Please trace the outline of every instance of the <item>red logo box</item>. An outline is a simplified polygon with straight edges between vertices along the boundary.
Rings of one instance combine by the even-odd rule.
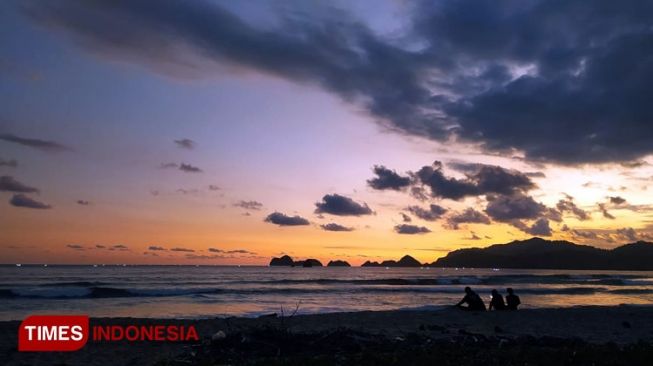
[[[22,321],[19,328],[18,343],[18,351],[75,351],[80,349],[87,343],[89,335],[89,317],[80,315],[34,315],[28,317]]]

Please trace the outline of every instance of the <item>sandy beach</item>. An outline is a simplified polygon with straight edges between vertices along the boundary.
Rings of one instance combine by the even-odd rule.
[[[172,324],[195,325],[201,342],[162,343],[158,342],[90,342],[80,351],[69,353],[20,353],[16,351],[18,321],[0,322],[0,356],[7,365],[174,365],[201,364],[349,364],[400,364],[408,357],[416,364],[438,360],[446,364],[504,364],[508,360],[512,364],[649,364],[653,358],[653,306],[619,306],[615,307],[586,307],[547,309],[529,309],[512,312],[469,313],[454,309],[431,311],[395,311],[339,313],[251,318],[223,318],[187,320],[121,318],[92,318],[91,325],[116,324]],[[224,339],[210,340],[217,331],[224,331]]]

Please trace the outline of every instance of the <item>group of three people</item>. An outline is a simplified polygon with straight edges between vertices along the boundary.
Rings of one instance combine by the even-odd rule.
[[[489,310],[517,310],[517,309],[521,302],[519,296],[515,295],[513,288],[507,288],[508,295],[506,295],[506,302],[504,302],[503,296],[495,289],[491,291],[492,296],[490,302]],[[469,287],[465,287],[465,296],[456,306],[464,310],[477,311],[485,311],[486,309],[485,304],[479,295]],[[463,304],[467,304],[467,306],[463,306]]]

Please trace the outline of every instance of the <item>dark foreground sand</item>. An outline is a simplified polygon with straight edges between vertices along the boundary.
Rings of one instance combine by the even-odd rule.
[[[455,309],[436,311],[398,311],[341,313],[295,316],[291,317],[225,318],[194,320],[172,320],[113,318],[93,318],[90,324],[174,324],[195,325],[202,341],[186,343],[128,342],[99,343],[90,341],[81,351],[70,353],[20,353],[16,351],[18,322],[0,322],[0,364],[15,365],[161,365],[293,364],[300,365],[360,364],[379,365],[383,364],[408,365],[414,364],[469,365],[653,365],[653,307],[620,306],[522,310],[515,312],[468,313]],[[212,341],[210,336],[222,330],[227,338]]]

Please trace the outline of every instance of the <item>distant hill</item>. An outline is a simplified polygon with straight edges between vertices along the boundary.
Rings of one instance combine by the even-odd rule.
[[[400,261],[388,260],[384,261],[380,263],[367,261],[361,265],[363,267],[420,267],[423,265],[419,261],[408,255],[406,255],[399,260]]]
[[[294,262],[292,258],[289,255],[285,255],[279,258],[277,257],[272,258],[269,265],[272,266],[294,266]]]
[[[268,266],[275,266],[308,267],[322,267],[323,265],[319,260],[310,258],[302,261],[302,260],[298,261],[294,261],[293,258],[287,255],[285,255],[279,258],[277,257],[272,258]]]
[[[483,248],[477,248],[461,249],[453,251],[432,263],[431,266],[442,267],[506,268],[550,269],[607,270],[653,270],[653,243],[640,241],[608,250],[585,245],[580,245],[565,241],[551,241],[535,237],[530,239],[521,241],[515,241],[505,244],[498,244]]]
[[[328,262],[327,267],[351,267],[351,266],[347,261],[339,260],[332,260]]]

